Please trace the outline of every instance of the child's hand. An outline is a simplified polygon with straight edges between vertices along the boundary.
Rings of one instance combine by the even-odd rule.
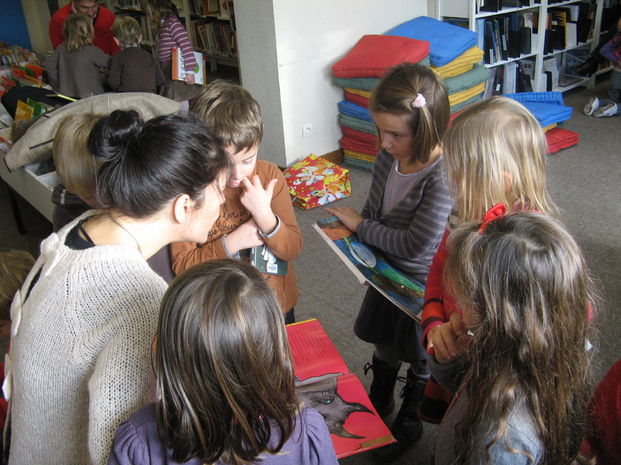
[[[264,189],[258,175],[254,175],[251,182],[246,176],[242,180],[243,188],[240,195],[240,200],[243,206],[251,213],[256,224],[263,234],[268,235],[272,233],[278,224],[278,221],[271,208],[271,203],[277,179],[272,179],[268,184],[266,189]]]
[[[429,350],[432,346],[433,348],[433,336],[438,329],[439,327],[439,325],[437,325],[430,329],[427,334],[427,350]]]
[[[250,220],[242,224],[226,236],[225,240],[226,246],[230,254],[235,254],[241,250],[250,248],[264,244],[263,238],[259,235],[259,229],[253,218]]]
[[[463,324],[461,316],[457,313],[451,315],[449,322],[437,326],[437,330],[433,334],[432,345],[434,349],[436,360],[441,364],[448,364],[457,358],[463,349],[463,338],[460,342],[461,335],[466,333],[466,329]]]
[[[186,85],[187,84],[190,85],[195,83],[195,75],[193,74],[186,74],[184,81]]]
[[[364,219],[354,208],[348,207],[338,206],[340,207],[326,208],[326,212],[327,212],[335,216],[349,229],[354,232],[356,232],[359,225]]]

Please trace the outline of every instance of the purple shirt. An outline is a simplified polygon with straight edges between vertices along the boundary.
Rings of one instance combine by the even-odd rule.
[[[156,403],[151,403],[135,412],[129,419],[121,424],[116,433],[108,465],[127,465],[131,464],[150,465],[175,465],[179,463],[172,459],[172,451],[166,448],[164,443],[160,440],[157,429],[156,412]],[[324,419],[317,411],[311,408],[304,408],[297,420],[294,432],[278,454],[272,455],[265,453],[260,456],[262,465],[268,465],[303,464],[308,465],[319,464],[339,465],[336,456],[328,429]],[[274,430],[269,445],[276,445],[279,438],[278,430]],[[201,460],[193,459],[183,464],[188,465],[201,465]]]

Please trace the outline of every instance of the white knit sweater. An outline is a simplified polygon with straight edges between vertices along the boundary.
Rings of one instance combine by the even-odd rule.
[[[151,363],[151,348],[157,325],[159,304],[167,286],[134,248],[122,245],[97,246],[84,250],[73,250],[64,245],[67,233],[78,224],[76,220],[42,242],[40,256],[20,292],[16,295],[11,311],[13,322],[9,366],[5,391],[11,391],[10,410],[12,432],[10,456],[10,464],[106,464],[117,426],[141,406],[154,399],[154,375]],[[23,302],[31,281],[40,268],[42,272],[27,300]]]

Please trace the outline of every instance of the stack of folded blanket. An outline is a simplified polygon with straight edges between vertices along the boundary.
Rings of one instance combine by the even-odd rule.
[[[483,59],[483,52],[476,45],[476,32],[423,16],[402,24],[383,35],[365,35],[347,55],[333,66],[334,84],[344,89],[345,100],[339,103],[339,122],[343,130],[342,146],[346,164],[371,171],[378,147],[375,137],[375,128],[372,117],[368,110],[368,101],[373,89],[383,74],[394,65],[405,62],[417,63],[429,67],[443,79],[448,91],[452,118],[464,108],[480,100],[483,96],[486,81],[490,76],[490,70],[478,63]]]
[[[545,132],[548,143],[548,153],[554,153],[560,149],[569,147],[578,143],[579,138],[577,133],[564,129],[555,127],[559,124],[571,118],[572,108],[564,105],[563,97],[561,92],[525,92],[520,93],[505,95],[523,104],[536,118]]]

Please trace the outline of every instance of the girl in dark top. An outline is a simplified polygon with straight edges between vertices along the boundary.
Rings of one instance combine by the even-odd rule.
[[[276,296],[258,270],[246,263],[231,259],[219,259],[205,262],[190,268],[177,277],[163,298],[157,334],[156,361],[158,401],[139,410],[118,428],[109,464],[179,464],[197,465],[205,463],[240,464],[260,462],[264,464],[337,464],[336,457],[325,421],[317,411],[310,408],[300,409],[295,395],[293,365],[283,318]]]

